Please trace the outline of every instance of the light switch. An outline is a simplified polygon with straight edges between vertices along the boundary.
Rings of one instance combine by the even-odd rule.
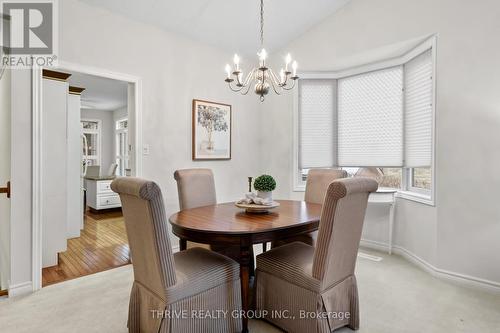
[[[149,155],[150,151],[150,146],[148,144],[144,144],[143,147],[143,155]]]

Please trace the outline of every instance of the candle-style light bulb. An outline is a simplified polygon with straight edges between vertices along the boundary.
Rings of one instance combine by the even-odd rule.
[[[235,54],[233,59],[235,66],[235,67],[238,72],[239,68],[239,65],[240,59],[238,55],[236,54]]]
[[[292,65],[293,73],[293,77],[297,76],[296,74],[298,65],[296,61],[294,61]]]
[[[230,79],[231,72],[231,68],[229,64],[226,64],[225,69],[225,70],[227,74],[227,78]]]
[[[267,53],[265,49],[263,48],[259,54],[258,52],[258,54],[260,61],[260,65],[263,66],[264,66],[266,58],[267,58]]]
[[[285,66],[285,71],[288,71],[288,67],[292,60],[292,58],[290,54],[291,53],[288,53],[285,59],[286,67]]]
[[[285,70],[282,68],[281,67],[280,74],[280,83],[284,83],[285,81]]]
[[[263,48],[259,54],[260,60],[266,60],[267,56],[267,51]]]

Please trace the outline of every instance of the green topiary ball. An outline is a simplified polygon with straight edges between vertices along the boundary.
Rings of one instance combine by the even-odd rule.
[[[262,175],[258,177],[257,177],[254,182],[254,186],[255,190],[263,192],[268,192],[273,191],[276,187],[276,182],[274,178],[272,176],[268,175]]]

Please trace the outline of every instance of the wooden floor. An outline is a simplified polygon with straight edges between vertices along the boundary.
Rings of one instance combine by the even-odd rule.
[[[68,244],[67,251],[59,253],[59,265],[42,269],[42,286],[45,286],[67,280],[125,265],[129,263],[129,250],[124,221],[120,210],[116,210],[102,213],[94,213],[87,211],[85,216],[84,227],[79,238],[68,239]]]

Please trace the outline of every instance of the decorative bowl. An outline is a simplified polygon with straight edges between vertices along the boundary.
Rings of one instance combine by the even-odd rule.
[[[266,213],[270,210],[276,208],[280,206],[280,203],[273,201],[272,205],[259,205],[255,204],[235,203],[236,207],[244,209],[248,213]]]

